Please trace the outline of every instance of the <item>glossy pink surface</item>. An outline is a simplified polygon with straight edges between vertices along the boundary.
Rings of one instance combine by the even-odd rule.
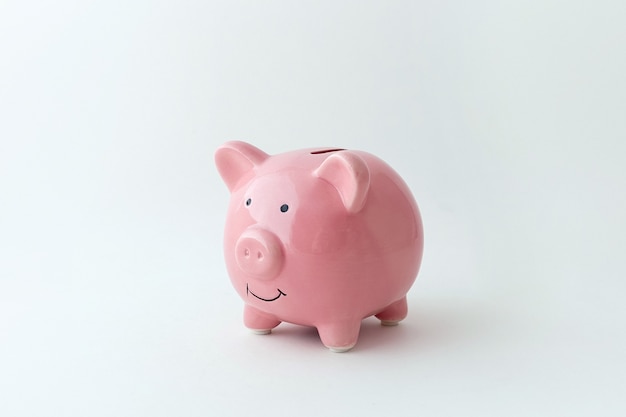
[[[423,247],[423,230],[418,208],[409,189],[395,171],[380,159],[366,152],[331,149],[306,149],[271,156],[245,142],[227,142],[214,154],[217,167],[231,193],[224,236],[224,246],[226,265],[233,285],[244,301],[244,325],[259,333],[267,333],[283,321],[317,328],[323,344],[335,351],[347,351],[356,343],[363,318],[374,315],[387,325],[395,324],[407,316],[406,294],[415,280],[421,262]]]

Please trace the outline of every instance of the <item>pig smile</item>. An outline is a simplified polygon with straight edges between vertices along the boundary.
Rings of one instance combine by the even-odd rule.
[[[268,299],[260,297],[250,290],[248,284],[246,286],[246,292],[253,295],[256,298],[263,301],[267,302],[271,302],[276,300],[282,296],[286,296],[286,294],[279,289],[277,287],[278,293],[278,295],[273,298]]]

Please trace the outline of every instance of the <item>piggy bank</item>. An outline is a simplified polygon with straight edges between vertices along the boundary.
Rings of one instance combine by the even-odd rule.
[[[231,195],[225,226],[224,251],[226,265],[232,284],[244,302],[244,325],[258,334],[267,334],[282,321],[316,328],[323,344],[333,351],[342,352],[351,349],[357,341],[362,319],[374,315],[385,325],[395,325],[407,316],[406,294],[416,279],[423,252],[423,227],[417,205],[407,185],[393,169],[379,158],[366,152],[340,149],[308,149],[270,155],[245,142],[233,141],[220,146],[215,155],[216,166]]]

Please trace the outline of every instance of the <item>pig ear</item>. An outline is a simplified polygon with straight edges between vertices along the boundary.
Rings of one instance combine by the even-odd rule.
[[[215,162],[218,170],[222,178],[231,192],[233,191],[237,183],[244,175],[252,170],[259,165],[269,157],[269,155],[257,148],[247,143],[239,141],[232,141],[226,143],[217,149],[215,156]]]
[[[352,213],[356,213],[362,209],[365,203],[370,184],[370,173],[367,165],[363,159],[352,152],[342,151],[333,154],[324,161],[321,165],[314,173],[318,177],[328,182],[337,189],[348,212]]]

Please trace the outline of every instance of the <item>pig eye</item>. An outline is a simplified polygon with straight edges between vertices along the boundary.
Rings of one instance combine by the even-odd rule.
[[[251,204],[251,198],[248,198],[245,203],[247,205],[245,206],[250,206]]]
[[[284,213],[288,211],[289,207],[287,204],[284,204],[280,207],[280,211]]]

